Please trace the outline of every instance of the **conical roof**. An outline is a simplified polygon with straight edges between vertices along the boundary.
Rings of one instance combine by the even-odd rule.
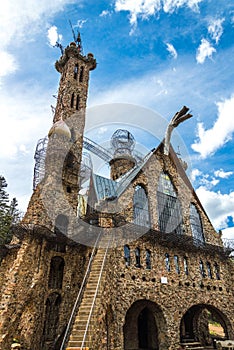
[[[48,135],[49,137],[54,134],[61,135],[61,136],[65,136],[70,139],[71,137],[71,132],[69,128],[65,122],[61,119],[53,124],[53,125],[49,131]]]

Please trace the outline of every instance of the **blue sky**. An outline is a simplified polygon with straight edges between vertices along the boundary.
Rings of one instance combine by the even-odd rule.
[[[87,135],[101,142],[108,140],[113,130],[115,103],[137,105],[143,113],[136,113],[133,120],[126,115],[118,120],[116,127],[126,126],[136,133],[143,148],[150,149],[155,137],[147,137],[138,130],[142,128],[152,135],[159,136],[159,124],[163,119],[165,124],[184,105],[189,106],[194,117],[178,127],[178,138],[173,139],[173,145],[176,150],[180,146],[182,155],[190,164],[190,175],[197,192],[216,229],[223,229],[225,236],[234,238],[233,218],[234,214],[234,81],[233,76],[234,38],[234,5],[232,0],[108,0],[103,1],[43,0],[39,2],[30,0],[8,0],[6,4],[1,4],[0,21],[0,105],[1,115],[0,168],[8,183],[10,195],[18,198],[20,207],[25,210],[32,191],[33,156],[37,140],[47,134],[52,122],[51,105],[55,105],[56,99],[52,96],[57,93],[59,75],[54,68],[54,62],[60,57],[60,50],[52,46],[55,40],[59,40],[64,47],[73,39],[68,20],[81,31],[84,53],[93,52],[98,62],[97,69],[91,73],[88,107],[90,114],[87,130],[94,128]],[[102,112],[102,105],[109,106],[104,113],[92,118],[96,107]],[[184,150],[180,143],[181,139],[185,143]]]

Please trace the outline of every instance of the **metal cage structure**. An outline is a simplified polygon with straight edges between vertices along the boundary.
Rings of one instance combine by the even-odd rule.
[[[34,169],[33,186],[33,190],[35,190],[36,186],[41,182],[44,177],[45,173],[45,161],[46,153],[48,142],[48,137],[45,137],[41,139],[40,138],[37,144],[34,156],[35,164]]]
[[[113,149],[114,153],[114,156],[121,155],[127,155],[131,156],[133,151],[135,147],[135,142],[136,144],[134,137],[128,130],[122,129],[117,129],[112,136],[111,141],[111,145]]]

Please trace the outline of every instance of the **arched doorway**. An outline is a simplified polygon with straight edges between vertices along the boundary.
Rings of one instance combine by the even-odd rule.
[[[196,341],[200,342],[204,346],[212,345],[214,343],[214,339],[227,339],[231,337],[232,330],[230,322],[226,316],[219,310],[213,306],[204,304],[199,304],[191,307],[183,316],[181,320],[180,327],[180,338],[181,342],[189,342]],[[212,327],[213,324],[217,327]]]
[[[148,300],[137,300],[129,309],[126,314],[124,328],[124,350],[128,350],[132,349],[137,350],[158,350],[163,347],[165,348],[165,342],[166,336],[161,334],[166,333],[166,325],[164,317],[162,312],[158,305]],[[162,344],[159,339],[164,339],[164,347]]]

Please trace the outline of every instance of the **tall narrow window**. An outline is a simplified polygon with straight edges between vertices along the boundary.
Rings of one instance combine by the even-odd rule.
[[[141,185],[137,185],[134,190],[133,203],[133,209],[134,223],[141,226],[148,227],[150,226],[149,221],[149,213],[148,198],[145,190]]]
[[[220,270],[219,266],[215,261],[214,265],[215,275],[217,280],[220,280]]]
[[[71,100],[71,108],[75,107],[74,106],[74,93],[72,93]]]
[[[58,327],[59,313],[59,309],[61,302],[61,296],[57,293],[52,293],[48,298],[46,301],[45,319],[44,326],[43,334],[44,336],[44,341],[54,341]]]
[[[63,276],[64,266],[64,260],[62,257],[56,256],[51,259],[49,278],[48,285],[48,287],[51,289],[61,289],[62,287]]]
[[[147,249],[146,250],[146,269],[150,270],[151,268],[151,251]]]
[[[182,216],[181,205],[173,185],[168,174],[163,172],[160,176],[159,181],[157,195],[158,206],[159,226],[161,232],[170,233],[175,232],[173,233],[182,234],[183,232],[183,223]]]
[[[82,82],[83,82],[84,71],[84,67],[83,66],[80,68],[80,72],[79,81]]]
[[[178,275],[179,274],[180,274],[179,259],[177,255],[174,255],[174,259],[175,269]]]
[[[192,233],[195,243],[199,245],[200,244],[205,242],[201,220],[200,215],[196,207],[193,203],[191,203],[190,208],[190,221]]]
[[[213,278],[212,273],[211,266],[210,262],[206,262],[207,270],[208,277],[212,279]]]
[[[170,264],[170,257],[168,253],[166,253],[165,256],[165,261],[166,269],[169,273],[171,269]]]
[[[204,265],[202,260],[200,260],[199,264],[201,276],[204,278],[206,277],[205,270],[204,269]]]
[[[124,254],[125,264],[126,266],[130,266],[131,261],[130,258],[130,249],[128,245],[125,245],[124,248]]]
[[[140,249],[137,247],[135,250],[135,255],[136,263],[136,267],[141,267],[140,260]]]
[[[77,80],[78,74],[78,64],[76,64],[74,68],[74,79]]]
[[[184,267],[184,271],[187,276],[188,274],[188,258],[186,257],[183,258]]]
[[[80,99],[79,95],[77,95],[76,100],[76,110],[80,109],[79,108],[80,103]]]

